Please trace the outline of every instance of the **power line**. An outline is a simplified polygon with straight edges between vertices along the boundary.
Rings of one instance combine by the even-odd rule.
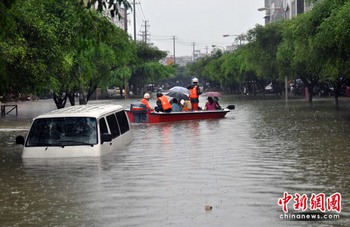
[[[144,14],[142,6],[140,2],[139,3],[138,5],[140,10],[138,10],[142,12],[141,13],[143,17],[144,20],[146,20],[145,14]]]
[[[146,18],[143,13],[140,13],[141,9],[142,9],[140,5],[142,3],[138,3],[137,5],[137,9],[136,12],[137,16],[136,18],[139,23],[141,24],[143,23],[141,22],[146,20]]]
[[[174,36],[169,35],[159,34],[152,33],[150,27],[151,29],[150,23],[146,16],[144,11],[143,10],[142,3],[139,1],[133,0],[129,0],[135,2],[135,4],[136,9],[134,9],[135,13],[135,17],[134,27],[136,27],[136,22],[137,22],[138,31],[137,35],[141,37],[141,40],[147,43],[151,43],[151,34],[152,36],[152,41],[155,41],[159,43],[168,43],[170,48],[171,44],[172,45],[174,50],[175,43],[174,42],[174,37],[176,37],[176,46],[188,47],[192,49],[193,50],[189,52],[194,52],[193,47],[194,49],[194,42],[195,44],[196,49],[207,48],[206,51],[208,51],[208,46],[210,46],[214,44],[221,45],[219,44],[221,43],[216,42],[199,40],[190,40],[179,37],[174,35]],[[136,34],[136,30],[134,30],[135,32]],[[222,45],[226,45],[224,44],[220,44]]]

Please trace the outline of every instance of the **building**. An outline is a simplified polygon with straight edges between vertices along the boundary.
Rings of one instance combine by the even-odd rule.
[[[290,19],[311,9],[313,7],[307,1],[303,0],[265,0],[265,4],[263,8],[259,8],[258,10],[261,11],[265,11],[265,25],[282,19]]]
[[[107,8],[104,9],[102,13],[102,14],[108,18],[118,27],[126,31],[127,31],[127,10],[121,6],[117,3],[116,2],[114,3],[117,8],[117,13],[118,11],[119,15],[114,15],[113,17],[111,11],[108,7],[108,2],[105,0],[101,0],[106,3]],[[98,6],[98,2],[96,2],[93,7],[93,8],[97,10]]]
[[[176,64],[180,66],[186,66],[188,63],[193,62],[192,56],[178,56],[180,57],[176,57]],[[161,62],[162,64],[167,65],[172,65],[174,64],[174,60],[173,56],[169,56],[162,60]]]

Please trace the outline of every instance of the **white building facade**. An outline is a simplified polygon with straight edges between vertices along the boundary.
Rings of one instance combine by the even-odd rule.
[[[312,5],[311,5],[304,0],[265,0],[265,3],[264,8],[257,9],[260,11],[265,11],[265,25],[282,19],[290,19],[311,9]]]
[[[116,26],[126,31],[128,26],[127,12],[124,7],[123,7],[118,4],[115,4],[119,6],[117,6],[117,10],[119,14],[120,15],[114,15],[114,17],[112,17],[111,11],[112,10],[108,9],[108,5],[109,3],[105,0],[102,1],[105,2],[105,3],[107,7],[106,9],[103,10],[102,14],[109,18]],[[98,3],[97,1],[93,7],[96,9],[98,8]]]

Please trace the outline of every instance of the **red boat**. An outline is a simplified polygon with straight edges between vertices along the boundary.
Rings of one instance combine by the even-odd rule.
[[[130,109],[125,110],[131,123],[151,123],[170,122],[190,120],[214,119],[224,118],[226,114],[231,111],[229,109],[217,110],[202,110],[194,111],[172,112],[168,113],[164,112],[146,111],[144,105],[137,103],[132,104]]]

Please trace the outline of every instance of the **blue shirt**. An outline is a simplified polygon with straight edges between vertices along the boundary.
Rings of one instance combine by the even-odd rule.
[[[181,112],[182,110],[182,109],[178,103],[173,103],[172,106],[172,112]]]

